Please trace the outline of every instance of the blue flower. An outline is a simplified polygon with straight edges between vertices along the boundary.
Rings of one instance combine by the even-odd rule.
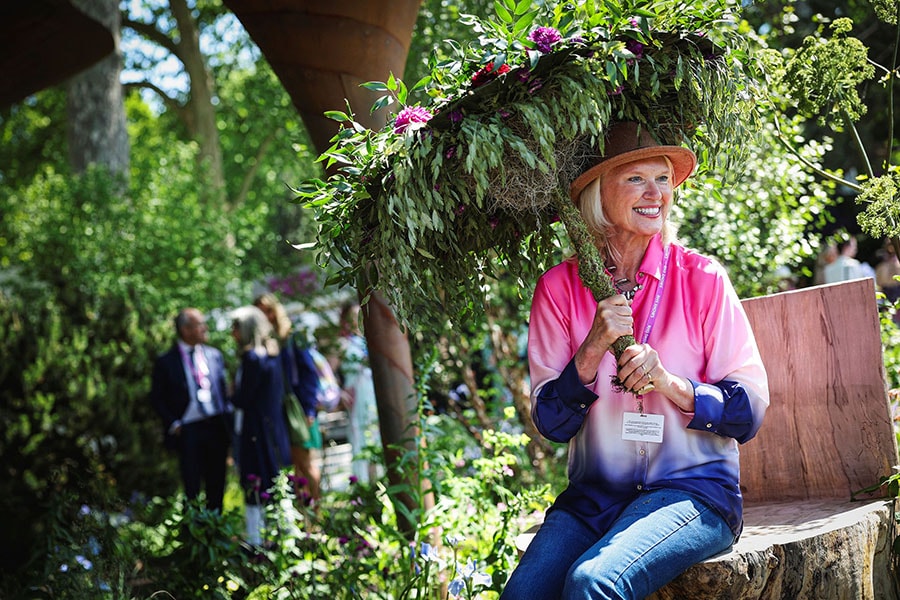
[[[456,578],[449,584],[448,589],[449,593],[453,596],[457,596],[461,595],[464,590],[464,581],[460,578]]]
[[[76,555],[75,560],[86,570],[91,570],[93,565],[91,561],[85,557],[81,555]]]
[[[472,581],[473,586],[479,585],[488,586],[494,581],[489,574],[478,571],[478,563],[471,558],[467,564],[459,573],[461,576],[461,582],[467,579]]]
[[[436,548],[426,542],[422,542],[421,547],[420,556],[424,559],[429,562],[436,562],[440,560]]]

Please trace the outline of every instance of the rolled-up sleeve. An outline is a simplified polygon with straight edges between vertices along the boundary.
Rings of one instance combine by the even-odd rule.
[[[737,382],[725,380],[716,384],[703,384],[692,381],[695,398],[695,413],[687,427],[698,430],[706,431],[727,437],[732,437],[742,444],[752,438],[755,433],[753,412],[749,396],[744,386]]]

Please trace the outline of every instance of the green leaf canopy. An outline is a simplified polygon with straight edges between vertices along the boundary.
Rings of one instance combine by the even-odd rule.
[[[298,188],[298,195],[318,209],[320,257],[340,264],[339,281],[385,293],[401,321],[419,328],[439,330],[451,321],[481,311],[480,291],[484,278],[510,273],[524,280],[534,280],[559,243],[555,222],[562,218],[581,258],[582,277],[598,297],[605,296],[602,260],[585,260],[593,249],[589,235],[568,200],[568,185],[602,150],[603,134],[610,123],[628,120],[648,126],[665,145],[689,142],[708,167],[735,159],[752,121],[755,84],[744,68],[746,55],[727,2],[693,8],[667,3],[644,3],[642,8],[609,2],[528,10],[528,3],[498,2],[498,21],[468,20],[479,38],[465,47],[455,44],[453,57],[435,61],[432,74],[409,90],[393,77],[385,84],[369,84],[388,93],[377,105],[398,102],[402,110],[380,131],[365,130],[348,112],[332,115],[342,125],[332,147],[321,156],[332,173],[326,181],[310,180]],[[404,107],[409,94],[426,92],[429,101]]]

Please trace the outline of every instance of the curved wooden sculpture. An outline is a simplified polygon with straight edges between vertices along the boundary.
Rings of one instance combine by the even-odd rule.
[[[385,123],[386,114],[368,114],[376,96],[358,86],[367,81],[386,81],[390,73],[402,77],[421,0],[225,0],[226,6],[235,13],[262,51],[299,111],[317,150],[321,152],[330,146],[329,140],[337,131],[337,124],[322,115],[327,110],[346,110],[345,99],[349,101],[360,123],[368,127],[379,128]]]
[[[3,75],[3,83],[0,87],[0,108],[11,105],[40,90],[58,83],[92,65],[112,52],[115,48],[112,33],[103,25],[85,14],[66,0],[0,0],[0,71]]]

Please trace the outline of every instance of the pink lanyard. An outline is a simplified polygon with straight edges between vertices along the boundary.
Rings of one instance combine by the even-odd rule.
[[[664,249],[663,260],[661,268],[660,279],[649,315],[642,335],[641,344],[646,343],[655,324],[658,309],[663,291],[668,268],[668,262],[670,246],[667,245]]]
[[[199,389],[200,388],[204,388],[204,380],[208,379],[200,373],[197,368],[194,362],[184,349],[180,345],[179,348],[182,354],[183,358],[187,363],[190,368],[191,373]],[[200,351],[202,356],[202,348]]]

